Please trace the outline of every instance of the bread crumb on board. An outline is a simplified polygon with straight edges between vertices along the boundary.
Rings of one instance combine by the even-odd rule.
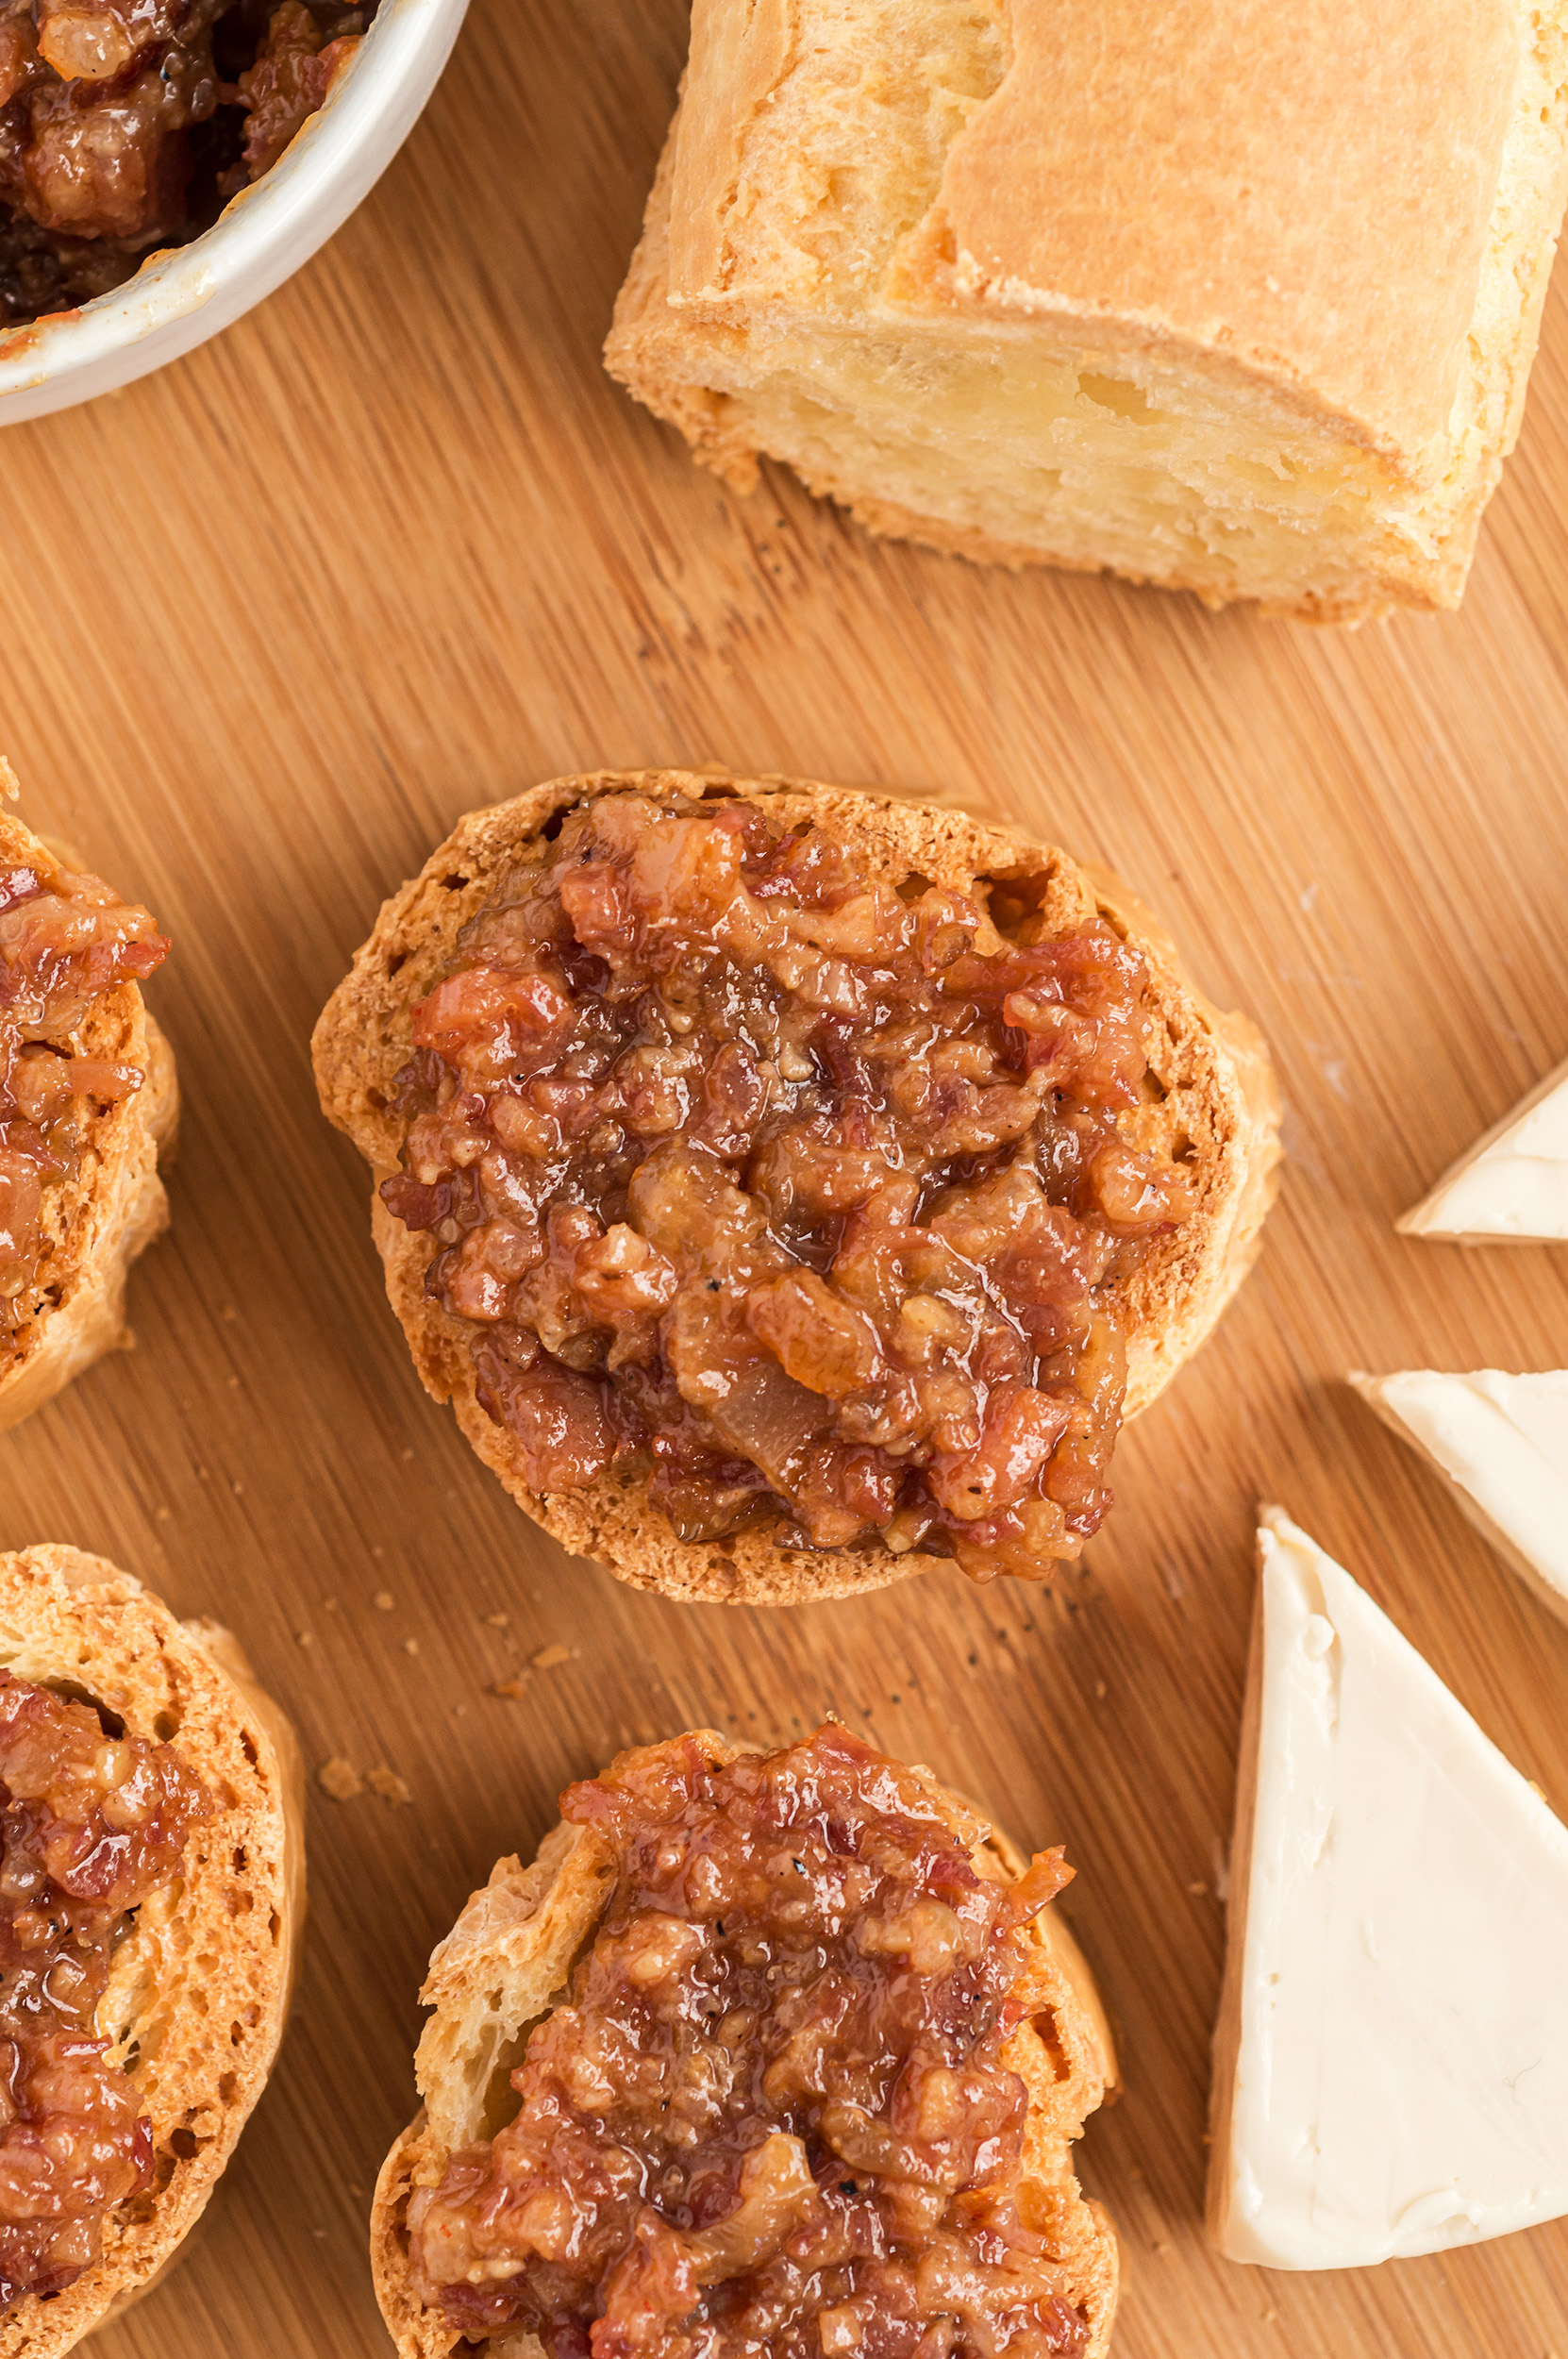
[[[411,1804],[411,1791],[405,1780],[388,1766],[378,1765],[367,1770],[362,1777],[345,1758],[335,1756],[321,1764],[316,1772],[317,1784],[329,1798],[344,1803],[359,1797],[368,1789],[394,1808]]]

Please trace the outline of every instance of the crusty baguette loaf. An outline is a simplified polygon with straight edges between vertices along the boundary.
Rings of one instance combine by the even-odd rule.
[[[152,2125],[157,2174],[151,2188],[108,2216],[101,2260],[58,2295],[25,2298],[0,2317],[0,2359],[55,2359],[149,2288],[202,2213],[268,2076],[279,2045],[295,1966],[304,1909],[303,1782],[293,1732],[276,1706],[258,1687],[233,1635],[210,1621],[180,1623],[162,1602],[108,1562],[63,1546],[44,1545],[0,1556],[0,1664],[18,1677],[91,1699],[117,1714],[130,1736],[172,1744],[220,1803],[191,1833],[179,1882],[142,1906],[117,1949],[97,2024],[135,2084]]]
[[[509,2077],[532,2027],[564,1999],[571,1968],[592,1936],[613,1887],[613,1858],[606,1840],[588,1829],[562,1821],[547,1835],[526,1869],[515,1856],[500,1861],[433,1953],[421,2000],[434,2011],[422,2034],[414,2067],[422,2109],[392,2147],[378,2177],[371,2215],[371,2252],[378,2300],[401,2359],[446,2359],[462,2339],[446,2321],[422,2306],[409,2281],[407,2207],[413,2188],[438,2179],[448,2155],[495,2133],[511,2112]],[[1097,1990],[1078,1946],[1054,1908],[1046,1908],[1028,1928],[1023,1997],[1026,2015],[1007,2049],[1007,2064],[1024,2079],[1029,2094],[1026,2168],[1048,2197],[1052,2230],[1092,2333],[1083,2359],[1101,2359],[1109,2344],[1119,2282],[1115,2231],[1101,2206],[1081,2197],[1070,2152],[1087,2119],[1119,2085],[1114,2046]],[[1016,1881],[1028,1864],[1022,1852],[922,1767],[913,1769],[939,1816],[970,1845],[981,1874]],[[534,2334],[516,2329],[488,2343],[494,2359],[545,2359]],[[694,1736],[715,1763],[756,1749],[705,1730]]]
[[[168,1227],[168,1200],[158,1171],[158,1156],[172,1154],[179,1113],[175,1057],[134,982],[122,982],[95,995],[74,1040],[79,1054],[137,1068],[144,1076],[141,1088],[107,1107],[89,1108],[76,1176],[45,1189],[43,1213],[47,1260],[11,1346],[0,1353],[0,1430],[17,1424],[105,1353],[131,1344],[124,1309],[129,1265]],[[0,866],[28,865],[49,872],[77,863],[74,855],[39,838],[10,814],[0,811]]]
[[[960,811],[796,779],[739,779],[723,773],[604,771],[559,779],[465,817],[413,880],[384,905],[373,932],[315,1028],[313,1056],[323,1109],[373,1165],[372,1220],[391,1297],[427,1392],[452,1403],[466,1439],[525,1511],[573,1552],[597,1560],[629,1583],[688,1600],[788,1604],[875,1588],[944,1561],[915,1551],[898,1557],[884,1549],[786,1550],[757,1531],[709,1545],[679,1540],[638,1483],[607,1473],[586,1488],[542,1497],[524,1481],[515,1442],[480,1406],[463,1329],[424,1289],[433,1241],[392,1218],[376,1193],[403,1146],[392,1082],[411,1053],[410,1011],[455,961],[457,940],[526,843],[557,813],[588,797],[628,788],[664,801],[738,795],[755,801],[781,829],[815,817],[851,837],[869,874],[898,881],[915,871],[938,884],[967,892],[978,879],[1043,873],[1051,879],[1045,909],[1054,932],[1100,914],[1144,956],[1152,981],[1159,1034],[1150,1053],[1171,1130],[1187,1138],[1197,1202],[1193,1215],[1140,1264],[1123,1303],[1127,1337],[1126,1416],[1143,1409],[1209,1334],[1252,1263],[1276,1178],[1278,1102],[1266,1048],[1246,1018],[1218,1012],[1188,984],[1169,938],[1118,881]]]
[[[1407,20],[1358,1],[1265,8],[1251,0],[1188,0],[1154,24],[1140,0],[909,0],[845,9],[831,0],[694,0],[689,73],[606,352],[609,369],[740,490],[751,487],[759,453],[782,460],[872,528],[979,560],[1093,569],[1326,621],[1459,602],[1484,505],[1516,436],[1564,196],[1568,13],[1441,1]]]

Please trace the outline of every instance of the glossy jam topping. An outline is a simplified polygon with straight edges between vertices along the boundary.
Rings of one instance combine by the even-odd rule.
[[[80,304],[125,282],[151,249],[183,243],[209,224],[226,199],[264,174],[325,97],[331,78],[375,11],[376,0],[350,7],[338,0],[0,0],[0,327]]]
[[[820,825],[780,833],[754,805],[729,798],[676,811],[625,793],[582,807],[525,856],[461,938],[459,965],[413,1010],[414,1059],[398,1079],[407,1143],[383,1199],[407,1227],[434,1232],[427,1289],[469,1329],[481,1403],[514,1437],[528,1484],[544,1495],[588,1484],[612,1466],[647,1485],[681,1538],[709,1541],[769,1516],[784,1545],[951,1553],[970,1574],[1040,1573],[1098,1527],[1126,1380],[1115,1290],[1148,1246],[1191,1210],[1190,1179],[1164,1136],[1146,1052],[1148,979],[1141,959],[1102,922],[1053,939],[1042,910],[1046,879],[1008,880],[965,896],[909,877],[899,889],[867,878],[849,845]]]
[[[624,1760],[562,1798],[565,1817],[593,1829],[613,1847],[617,1878],[593,1946],[573,1972],[569,1999],[533,2032],[512,2083],[521,2106],[492,2142],[452,2155],[438,2184],[415,2192],[409,2213],[415,2282],[424,2300],[474,2337],[524,2324],[560,2359],[807,2359],[857,2351],[875,2359],[1042,2359],[1082,2351],[1087,2329],[1041,2219],[1049,2202],[1019,2171],[1027,2092],[1002,2055],[1018,2017],[1019,1932],[1070,1876],[1058,1854],[1044,1854],[1014,1887],[989,1880],[910,1773],[831,1726],[785,1751],[713,1765],[691,1737]]]
[[[81,1146],[91,1116],[139,1089],[143,1076],[136,1067],[78,1052],[75,1038],[94,997],[114,983],[142,980],[160,964],[169,947],[146,910],[125,902],[94,875],[18,863],[0,869],[0,1354],[14,1347],[30,1321],[50,1308],[55,1245],[46,1216],[52,1200],[77,1174]]]
[[[212,1807],[205,1789],[170,1747],[108,1732],[96,1712],[0,1670],[0,2306],[63,2288],[99,2257],[104,2221],[114,2208],[151,2183],[152,2135],[130,2078],[105,2060],[109,2042],[98,2032],[94,2014],[107,1985],[114,1946],[131,1912],[176,1876],[191,1830]]]

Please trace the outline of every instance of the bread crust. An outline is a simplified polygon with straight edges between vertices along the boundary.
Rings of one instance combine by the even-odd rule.
[[[612,1853],[598,1834],[561,1821],[525,1869],[515,1856],[500,1861],[434,1952],[420,2000],[434,2011],[423,2033],[414,2066],[423,2108],[394,2143],[378,2175],[371,2215],[371,2257],[378,2301],[401,2359],[448,2359],[462,2336],[420,2304],[410,2284],[406,2210],[413,2188],[438,2180],[452,2150],[490,2134],[508,2117],[509,2076],[533,2026],[565,1998],[570,1968],[591,1941],[614,1886]],[[1081,2196],[1070,2150],[1090,2115],[1119,2087],[1114,2049],[1099,1996],[1070,1931],[1047,1907],[1028,1928],[1020,1995],[1027,2012],[1004,2053],[1029,2091],[1024,2168],[1038,2186],[1091,2335],[1084,2359],[1105,2359],[1116,2305],[1119,2264],[1115,2231],[1104,2208]],[[1012,1882],[1028,1864],[1023,1852],[922,1766],[909,1773],[924,1785],[937,1815],[970,1846],[980,1873]],[[491,2340],[492,2359],[546,2359],[543,2345],[520,2329]],[[760,1748],[699,1730],[691,1738],[718,1765]],[[1049,2017],[1050,2044],[1037,2027]]]
[[[178,1883],[143,1904],[116,1950],[97,2025],[135,2083],[153,2126],[155,2183],[108,2217],[101,2260],[57,2297],[25,2299],[0,2317],[0,2359],[55,2359],[151,2288],[201,2215],[267,2078],[279,2047],[304,1918],[303,1774],[294,1734],[277,1706],[259,1689],[232,1633],[208,1619],[179,1623],[165,1604],[108,1561],[49,1543],[0,1556],[0,1664],[23,1679],[64,1688],[112,1709],[134,1737],[172,1742],[219,1803],[191,1833]]]
[[[946,157],[935,209],[958,256],[948,286],[933,242],[920,273],[926,300],[1124,323],[1133,334],[1175,340],[1226,384],[1262,380],[1309,416],[1385,458],[1406,478],[1433,477],[1449,425],[1511,122],[1521,44],[1508,0],[1435,0],[1423,14],[1423,69],[1416,73],[1384,18],[1328,0],[1301,0],[1285,11],[1259,0],[1197,0],[1171,45],[1153,44],[1141,0],[1010,0],[1009,70],[994,97],[959,134]],[[1383,178],[1387,155],[1423,157],[1421,201],[1396,204]],[[1117,101],[1138,108],[1137,141],[1115,136]],[[1257,136],[1254,92],[1268,91],[1269,137]]]
[[[748,489],[768,436],[721,387],[755,324],[766,336],[785,321],[806,338],[929,329],[960,343],[1045,330],[1078,349],[1091,371],[1136,354],[1368,465],[1349,495],[1372,503],[1382,524],[1360,544],[1358,577],[1305,581],[1289,595],[1228,586],[1174,548],[1154,572],[902,507],[827,461],[787,452],[813,492],[842,501],[867,528],[987,562],[1112,570],[1220,604],[1256,594],[1267,611],[1337,622],[1459,603],[1482,510],[1517,434],[1568,177],[1564,97],[1568,11],[1443,0],[1423,18],[1419,61],[1385,17],[1317,0],[1283,11],[1257,0],[1194,0],[1155,36],[1137,0],[1016,0],[968,12],[969,40],[984,22],[997,63],[933,131],[896,131],[894,111],[859,103],[891,62],[876,12],[814,10],[809,0],[695,0],[690,67],[605,355],[609,369],[739,490]],[[823,224],[837,203],[824,158],[851,150],[871,118],[895,203],[885,194],[835,239]],[[819,155],[781,141],[776,125],[798,89],[808,120],[842,121]],[[915,9],[934,67],[952,67],[932,8]]]
[[[178,1120],[178,1085],[173,1051],[147,1011],[139,985],[125,981],[96,995],[74,1039],[80,1053],[134,1067],[143,1073],[142,1086],[110,1107],[87,1113],[76,1175],[45,1194],[46,1281],[55,1297],[21,1327],[14,1348],[0,1362],[0,1430],[20,1422],[106,1352],[127,1348],[134,1343],[124,1313],[128,1267],[169,1225],[169,1204],[158,1168],[159,1154],[172,1155]],[[16,818],[0,811],[0,864],[39,866],[46,875],[75,859],[39,838]]]
[[[391,1298],[427,1392],[453,1406],[465,1438],[522,1507],[573,1553],[595,1559],[630,1584],[691,1601],[786,1605],[861,1592],[946,1562],[916,1551],[779,1549],[766,1534],[743,1531],[717,1545],[681,1542],[638,1483],[608,1474],[577,1492],[541,1497],[525,1482],[515,1444],[478,1404],[466,1330],[424,1293],[432,1241],[393,1220],[375,1190],[396,1164],[403,1138],[392,1107],[392,1079],[411,1055],[410,1010],[452,964],[458,937],[525,845],[552,815],[587,797],[629,789],[667,803],[734,795],[753,802],[784,828],[813,817],[849,834],[869,872],[894,880],[915,872],[960,892],[990,877],[1045,874],[1049,923],[1059,929],[1099,914],[1145,957],[1158,1020],[1151,1064],[1164,1089],[1167,1119],[1190,1140],[1198,1207],[1176,1235],[1153,1248],[1127,1290],[1128,1416],[1146,1406],[1209,1333],[1252,1263],[1276,1177],[1278,1102],[1266,1048],[1246,1019],[1218,1012],[1188,984],[1167,935],[1118,881],[957,809],[786,778],[743,778],[717,770],[603,771],[558,779],[463,818],[417,878],[391,898],[318,1023],[311,1046],[323,1109],[373,1166],[372,1224]]]

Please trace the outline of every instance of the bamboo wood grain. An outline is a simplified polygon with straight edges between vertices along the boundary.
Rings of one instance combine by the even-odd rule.
[[[1568,1358],[1568,1255],[1549,1249],[1470,1253],[1398,1240],[1392,1219],[1568,1045],[1568,306],[1553,297],[1527,423],[1459,616],[1332,637],[1074,578],[1012,579],[866,541],[782,479],[737,505],[601,376],[596,356],[667,117],[685,37],[677,0],[480,0],[432,109],[374,198],[309,271],[219,343],[142,387],[0,440],[0,739],[25,779],[25,814],[152,902],[177,946],[150,997],[178,1049],[188,1109],[171,1231],[131,1281],[138,1343],[0,1443],[0,1547],[53,1536],[113,1555],[188,1612],[230,1619],[320,1761],[392,1767],[412,1802],[313,1800],[313,1917],[301,2002],[281,2066],[187,2267],[97,2346],[106,2359],[380,2353],[363,2232],[374,2169],[410,2106],[416,1991],[427,1951],[497,1853],[536,1841],[560,1784],[623,1746],[697,1722],[781,1738],[828,1709],[994,1806],[1023,1840],[1066,1841],[1080,1876],[1067,1901],[1118,2021],[1128,2091],[1086,2139],[1082,2173],[1122,2225],[1128,2267],[1121,2359],[1568,2359],[1568,2223],[1455,2256],[1333,2279],[1276,2277],[1218,2263],[1200,2237],[1205,2100],[1259,1494],[1276,1497],[1356,1571],[1557,1809],[1568,1813],[1568,1631],[1552,1623],[1339,1380],[1349,1365],[1551,1366]],[[1263,1024],[1289,1095],[1291,1166],[1260,1268],[1215,1342],[1122,1447],[1117,1514],[1082,1572],[1050,1591],[941,1580],[792,1615],[676,1609],[566,1563],[509,1505],[418,1388],[377,1284],[359,1165],[315,1113],[305,1048],[310,1024],[385,893],[467,807],[574,767],[707,759],[959,795],[1112,865],[1168,920],[1209,991]]]

